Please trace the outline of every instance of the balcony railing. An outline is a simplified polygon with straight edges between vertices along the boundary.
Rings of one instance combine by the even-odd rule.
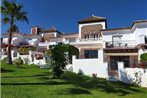
[[[106,44],[106,48],[134,48],[136,45],[136,41],[134,40],[125,40],[121,41],[112,41],[114,42],[110,41],[108,41],[104,44]]]
[[[49,39],[51,40],[48,42],[38,42],[39,46],[44,46],[55,45],[59,42],[62,42],[66,44],[73,44],[71,45],[80,44],[91,44],[98,43],[102,43],[102,40],[94,38],[86,39],[81,39],[69,40],[65,40],[61,38],[57,38],[53,39]]]
[[[70,44],[93,44],[102,43],[102,40],[97,38],[91,38],[89,39],[78,39],[74,42],[70,42]]]

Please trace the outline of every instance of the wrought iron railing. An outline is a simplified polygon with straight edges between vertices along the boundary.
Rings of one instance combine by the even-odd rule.
[[[106,44],[106,48],[128,48],[131,47],[129,48],[134,47],[136,46],[136,41],[134,40],[123,40],[121,41],[108,41],[104,44]]]

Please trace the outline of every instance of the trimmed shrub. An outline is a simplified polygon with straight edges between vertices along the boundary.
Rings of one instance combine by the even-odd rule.
[[[147,62],[147,53],[144,53],[140,55],[140,58],[142,62]]]
[[[29,53],[29,48],[21,47],[19,49],[19,54],[22,55],[28,55]]]
[[[78,71],[78,75],[84,75],[84,73],[80,68]]]
[[[16,64],[17,67],[21,67],[19,66],[23,64],[23,61],[20,56],[19,58],[14,60],[13,63]]]

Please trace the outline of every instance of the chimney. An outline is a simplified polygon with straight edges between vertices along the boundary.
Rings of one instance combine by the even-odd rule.
[[[35,26],[31,28],[31,34],[35,34],[33,35],[38,34],[38,28],[39,27]]]

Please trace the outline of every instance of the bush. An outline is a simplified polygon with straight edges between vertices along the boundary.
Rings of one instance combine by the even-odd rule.
[[[14,60],[13,63],[16,64],[17,67],[21,67],[19,66],[23,64],[23,61],[20,56],[19,58]]]
[[[19,49],[19,54],[22,55],[28,55],[29,53],[29,48],[21,47]]]
[[[80,68],[78,71],[78,75],[84,75],[84,73]]]
[[[147,62],[147,53],[144,53],[140,55],[140,58],[142,62]]]

